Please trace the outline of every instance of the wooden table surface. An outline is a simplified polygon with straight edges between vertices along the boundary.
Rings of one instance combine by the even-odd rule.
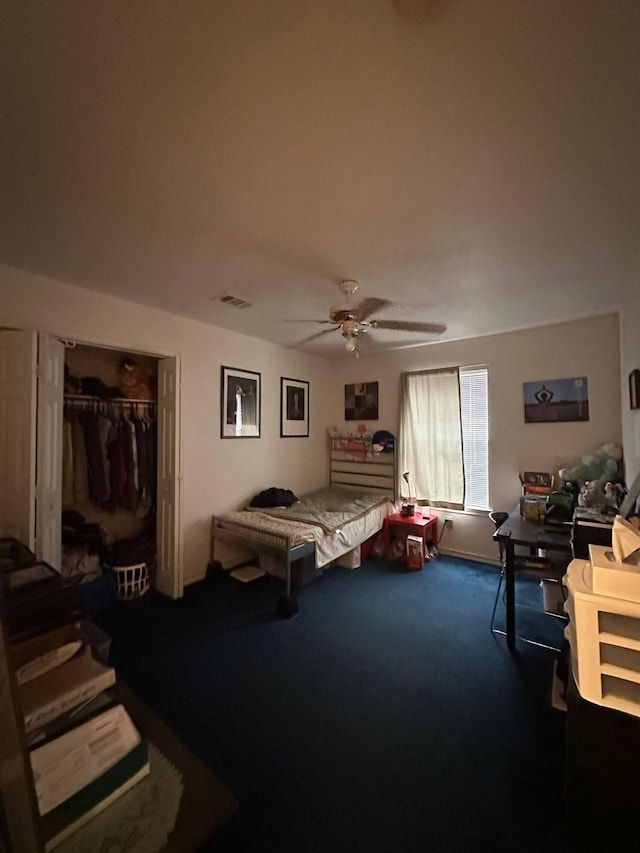
[[[139,697],[119,679],[116,686],[117,695],[148,738],[181,773],[184,786],[178,815],[175,826],[169,837],[165,850],[183,853],[195,853],[207,842],[238,808],[238,800],[211,771]]]

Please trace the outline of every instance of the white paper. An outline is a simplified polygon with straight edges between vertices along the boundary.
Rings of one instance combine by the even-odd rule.
[[[33,750],[30,755],[39,810],[42,816],[63,802],[114,765],[140,742],[140,736],[123,706],[118,705],[80,725],[50,742]]]
[[[616,562],[622,563],[626,560],[636,551],[640,548],[640,531],[624,518],[620,515],[617,515],[614,520],[612,531],[612,548]]]

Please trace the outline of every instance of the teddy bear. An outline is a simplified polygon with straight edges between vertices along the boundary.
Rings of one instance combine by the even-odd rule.
[[[583,507],[591,507],[604,504],[605,500],[605,494],[597,481],[591,480],[586,480],[580,490],[578,496],[578,506]]]
[[[591,488],[592,492],[604,493],[604,487],[609,482],[615,482],[620,479],[622,454],[622,448],[618,443],[610,442],[601,445],[594,453],[582,456],[580,465],[573,467],[567,467],[560,469],[559,474],[562,481],[577,483],[581,489],[587,482],[593,484]]]
[[[143,367],[137,362],[131,359],[122,359],[118,366],[118,388],[123,397],[130,399],[151,400],[155,398],[155,379],[149,370]]]

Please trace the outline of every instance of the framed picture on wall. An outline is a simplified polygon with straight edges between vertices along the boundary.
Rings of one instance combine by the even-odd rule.
[[[525,423],[589,421],[588,377],[570,378],[523,383]]]
[[[629,375],[629,385],[630,407],[632,410],[640,408],[640,369],[633,369]]]
[[[254,372],[230,367],[221,366],[221,438],[260,438],[261,394],[261,374]]]
[[[378,381],[370,382],[349,384],[345,385],[345,421],[355,420],[359,421],[368,420],[378,420]]]
[[[281,377],[280,437],[309,437],[309,382],[285,377]]]

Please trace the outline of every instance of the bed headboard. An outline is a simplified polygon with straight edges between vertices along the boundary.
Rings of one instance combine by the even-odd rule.
[[[371,439],[358,437],[329,436],[330,484],[361,491],[396,496],[396,459],[395,450],[388,452],[373,452]]]

